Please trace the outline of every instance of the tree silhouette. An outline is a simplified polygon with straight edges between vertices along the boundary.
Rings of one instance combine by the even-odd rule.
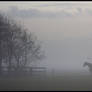
[[[9,73],[11,73],[12,69],[14,69],[14,71],[19,71],[23,69],[24,67],[28,66],[31,62],[36,61],[42,59],[43,55],[43,53],[41,51],[41,45],[37,39],[34,39],[37,37],[35,36],[31,33],[32,32],[28,33],[28,30],[21,26],[16,23],[15,21],[11,20],[7,17],[1,14],[0,15],[0,73],[2,73],[2,70],[3,64],[7,66],[8,68]],[[29,58],[30,56],[30,60]]]

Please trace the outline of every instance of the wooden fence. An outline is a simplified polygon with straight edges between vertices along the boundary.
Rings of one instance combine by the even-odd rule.
[[[8,67],[2,67],[2,74],[6,74],[4,75],[11,74],[18,74],[23,75],[21,74],[33,75],[42,74],[46,74],[46,67],[25,67],[18,71],[17,71],[12,67],[10,72],[8,71]]]

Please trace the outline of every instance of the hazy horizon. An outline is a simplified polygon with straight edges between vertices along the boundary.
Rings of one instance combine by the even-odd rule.
[[[14,2],[8,3],[10,2],[0,2],[0,6],[3,5],[0,8],[1,12],[3,12],[8,15],[17,20],[17,21],[21,21],[22,24],[26,26],[25,27],[29,29],[29,31],[34,32],[40,40],[41,42],[42,40],[42,45],[45,52],[46,58],[42,61],[40,62],[39,60],[40,66],[45,66],[49,68],[47,69],[53,69],[57,71],[66,71],[64,72],[71,71],[75,71],[73,72],[79,71],[79,72],[83,71],[88,72],[88,68],[86,66],[84,69],[83,64],[86,60],[87,61],[91,63],[92,61],[92,59],[87,59],[92,57],[92,6],[92,1],[91,3],[87,2],[49,2],[51,3],[47,2],[29,2],[31,3],[25,2],[26,3],[20,2],[16,3]]]

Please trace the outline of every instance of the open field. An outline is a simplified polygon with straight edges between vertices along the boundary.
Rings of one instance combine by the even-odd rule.
[[[69,74],[71,75],[58,75],[54,76],[50,75],[46,76],[37,76],[25,77],[9,78],[0,78],[0,90],[23,90],[38,91],[61,91],[66,90],[66,91],[68,90],[73,91],[71,90],[77,91],[75,90],[79,91],[84,90],[82,91],[92,90],[92,76],[88,75],[75,75]]]

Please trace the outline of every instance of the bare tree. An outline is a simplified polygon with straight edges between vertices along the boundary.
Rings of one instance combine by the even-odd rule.
[[[27,29],[26,29],[23,27],[19,25],[14,21],[13,21],[6,17],[1,14],[0,17],[0,74],[2,70],[2,63],[6,64],[8,67],[9,72],[11,72],[12,68],[14,68],[16,72],[18,69],[18,71],[25,67],[26,66],[28,66],[30,62],[36,61],[41,59],[43,55],[43,53],[41,53],[41,45],[32,33],[29,34]],[[27,58],[30,57],[30,60]]]

